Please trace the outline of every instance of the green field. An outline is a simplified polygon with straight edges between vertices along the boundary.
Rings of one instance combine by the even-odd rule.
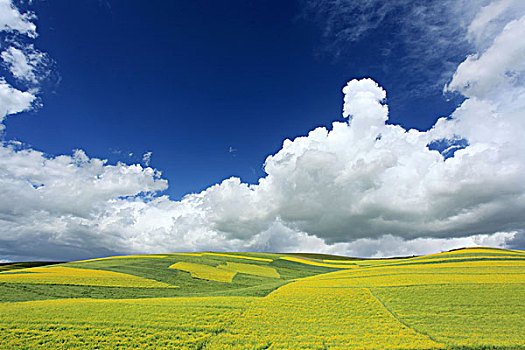
[[[316,254],[222,253],[205,252],[197,253],[122,256],[40,266],[36,263],[3,264],[0,268],[0,349],[103,349],[126,348],[149,349],[296,349],[525,349],[525,252],[488,248],[470,248],[426,256],[394,259],[362,259]]]

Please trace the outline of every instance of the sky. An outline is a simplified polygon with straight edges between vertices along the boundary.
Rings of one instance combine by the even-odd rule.
[[[131,253],[155,253],[204,250],[290,252],[303,251],[374,257],[432,253],[465,246],[488,246],[525,249],[525,144],[521,136],[525,130],[525,94],[523,75],[525,68],[525,4],[519,0],[434,0],[423,3],[412,0],[333,0],[190,2],[94,0],[22,1],[0,0],[0,261],[45,259],[68,260]]]

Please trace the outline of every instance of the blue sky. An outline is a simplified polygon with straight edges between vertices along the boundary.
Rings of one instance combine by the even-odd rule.
[[[215,250],[219,251],[316,252],[375,257],[432,253],[467,246],[488,246],[518,249],[525,248],[525,86],[525,3],[521,0],[406,0],[188,1],[46,0],[0,0],[0,261],[44,259],[73,260],[120,254]]]
[[[324,23],[309,14],[305,3],[296,1],[230,1],[226,2],[202,1],[179,2],[173,1],[68,1],[36,2],[31,8],[38,16],[36,23],[39,35],[35,45],[44,49],[55,62],[55,83],[49,82],[42,94],[43,107],[7,121],[6,138],[20,140],[51,154],[70,154],[73,149],[83,149],[90,156],[129,163],[140,162],[144,152],[152,152],[151,165],[162,171],[171,184],[166,193],[175,198],[201,190],[231,176],[239,176],[244,182],[255,183],[264,175],[262,165],[266,157],[280,149],[284,139],[304,135],[317,126],[330,126],[332,121],[341,120],[341,89],[351,78],[372,77],[387,90],[391,122],[408,128],[429,129],[440,116],[451,114],[458,103],[458,98],[448,101],[442,92],[442,86],[435,86],[420,94],[421,86],[431,85],[435,77],[429,72],[400,71],[401,49],[385,55],[384,48],[403,46],[405,37],[393,34],[400,31],[398,23],[386,23],[384,28],[369,31],[362,40],[343,44],[343,53],[338,54],[326,44],[333,39],[322,37]]]

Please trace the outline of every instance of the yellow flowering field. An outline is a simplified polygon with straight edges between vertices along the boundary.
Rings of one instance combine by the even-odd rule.
[[[504,249],[490,248],[477,247],[468,248],[459,250],[454,250],[446,252],[439,253],[426,255],[422,257],[426,259],[434,257],[444,258],[445,257],[449,257],[460,256],[468,254],[475,254],[481,256],[482,254],[497,255],[515,255],[525,257],[525,252],[517,250]]]
[[[333,348],[338,349],[417,349],[442,348],[440,344],[406,326],[387,311],[368,289],[360,288],[345,289],[331,288],[303,288],[299,281],[280,288],[266,297],[252,303],[245,313],[225,332],[220,334],[210,343],[209,348],[214,349],[232,348],[237,349],[255,349],[259,348],[284,349],[304,348],[311,349]]]
[[[0,272],[0,282],[9,283],[27,283],[50,284],[84,285],[101,286],[128,287],[157,288],[176,288],[176,286],[171,285],[150,279],[144,278],[122,273],[110,271],[90,269],[81,269],[59,266],[52,266],[50,267],[39,267],[17,270],[14,272]]]
[[[464,347],[468,349],[525,349],[525,305],[524,301],[525,293],[525,285],[516,283],[512,284],[502,283],[463,284],[459,283],[442,285],[437,284],[392,288],[374,288],[374,292],[390,309],[394,313],[406,323],[419,332],[431,335],[435,340],[448,346]]]
[[[525,260],[479,261],[391,266],[391,261],[385,260],[376,267],[345,270],[304,278],[282,287],[264,298],[253,303],[228,331],[221,334],[211,343],[210,348],[260,348],[283,349],[291,348],[380,349],[435,349],[457,347],[468,349],[525,348],[525,270]]]
[[[494,275],[490,274],[463,274],[459,275],[453,274],[411,273],[401,273],[389,275],[369,275],[348,277],[348,275],[343,275],[339,278],[329,278],[321,280],[312,279],[304,282],[303,286],[322,287],[338,287],[342,288],[359,287],[365,287],[369,288],[374,287],[412,286],[426,284],[487,284],[494,283],[517,284],[523,284],[524,277],[524,273]]]
[[[303,285],[322,287],[366,287],[389,286],[404,286],[426,284],[485,284],[490,283],[525,284],[525,265],[523,264],[516,266],[489,266],[492,264],[487,263],[488,266],[469,266],[465,263],[468,266],[439,267],[442,264],[433,265],[437,267],[426,267],[430,265],[410,266],[383,267],[372,269],[344,271],[340,271],[326,275],[306,278],[302,280]]]
[[[166,298],[111,300],[72,299],[22,302],[18,303],[0,303],[0,349],[100,349],[131,348],[142,349],[192,349],[203,347],[210,339],[224,331],[241,313],[254,298],[248,297],[209,297],[195,298]]]
[[[265,277],[276,278],[280,278],[280,274],[273,268],[269,266],[264,266],[249,264],[231,262],[227,261],[225,265],[219,265],[217,268],[237,273],[241,273],[258,276]]]
[[[401,265],[424,262],[430,263],[443,262],[456,262],[482,260],[492,260],[494,261],[510,259],[518,259],[525,258],[525,252],[515,250],[488,248],[474,247],[433,254],[408,258],[384,259],[365,259],[352,261],[354,263],[363,267],[374,267],[384,265]]]
[[[212,281],[223,282],[231,282],[236,273],[234,272],[207,265],[194,263],[184,262],[178,262],[168,267],[170,268],[188,272],[192,275],[191,276],[199,279],[203,279]]]

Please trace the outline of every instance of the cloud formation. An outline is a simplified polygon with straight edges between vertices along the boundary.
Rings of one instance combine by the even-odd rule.
[[[2,41],[0,47],[8,47],[0,53],[1,61],[13,78],[25,85],[26,91],[13,87],[4,77],[0,77],[0,133],[5,127],[3,123],[6,116],[29,110],[35,107],[39,88],[39,82],[46,78],[50,73],[47,67],[50,61],[45,54],[34,48],[34,44],[26,42],[37,37],[36,26],[32,21],[36,18],[31,12],[21,13],[10,0],[0,0],[0,33]]]
[[[14,32],[26,35],[34,39],[37,35],[36,30],[36,25],[31,21],[34,19],[34,15],[30,13],[20,13],[18,9],[14,5],[11,0],[0,0],[0,31]]]
[[[17,79],[32,85],[38,84],[40,80],[44,80],[50,72],[47,69],[48,60],[45,54],[35,49],[33,45],[27,45],[18,47],[11,46],[0,54],[0,56],[13,76]]]
[[[302,137],[284,141],[281,150],[265,159],[264,169],[267,175],[255,185],[246,184],[234,176],[199,193],[188,195],[178,202],[160,194],[168,185],[159,172],[148,167],[149,159],[144,159],[145,165],[109,164],[77,150],[72,155],[50,156],[19,143],[3,142],[0,151],[0,259],[75,259],[119,253],[212,250],[312,251],[365,256],[405,255],[427,253],[464,246],[479,245],[523,247],[525,227],[525,143],[522,136],[525,132],[524,44],[519,40],[525,33],[525,18],[521,2],[503,0],[491,3],[472,16],[464,36],[478,52],[469,56],[458,66],[445,91],[464,95],[467,100],[448,118],[440,118],[430,131],[409,130],[388,123],[388,107],[385,102],[386,92],[371,79],[351,80],[344,88],[343,116],[349,121],[333,123],[331,128],[318,127]],[[15,90],[3,81],[12,97],[5,102],[4,115],[29,109],[32,100],[21,91]],[[434,141],[452,145],[456,139],[469,141],[451,153],[428,148]],[[497,5],[504,10],[490,11],[486,7]]]

